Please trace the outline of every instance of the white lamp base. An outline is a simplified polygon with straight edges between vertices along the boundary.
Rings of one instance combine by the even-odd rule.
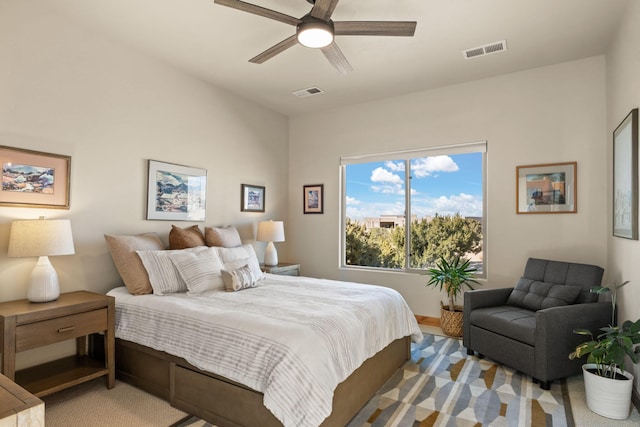
[[[38,262],[32,271],[27,296],[28,300],[32,302],[47,302],[57,300],[60,294],[58,277],[57,273],[50,262],[48,256],[40,256]]]
[[[277,251],[273,243],[274,242],[269,241],[267,245],[265,250],[264,259],[264,264],[268,266],[276,266],[278,263],[278,258]]]

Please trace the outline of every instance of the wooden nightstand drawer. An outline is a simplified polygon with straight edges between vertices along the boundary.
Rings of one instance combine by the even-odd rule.
[[[96,331],[106,330],[108,326],[107,308],[86,312],[33,323],[16,327],[16,352],[18,352],[29,349],[87,335]]]

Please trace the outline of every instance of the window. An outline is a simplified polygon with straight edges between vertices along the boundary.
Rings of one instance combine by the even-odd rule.
[[[455,146],[352,157],[341,158],[342,198],[342,266],[392,269],[401,271],[422,270],[429,268],[442,256],[448,259],[457,255],[469,259],[480,275],[484,273],[484,233],[486,141]]]

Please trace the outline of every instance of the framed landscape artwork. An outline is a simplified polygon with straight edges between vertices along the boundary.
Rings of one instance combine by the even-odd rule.
[[[204,221],[206,217],[206,195],[207,173],[205,169],[191,167],[158,161],[148,160],[148,183],[147,220],[197,221]]]
[[[613,136],[613,169],[614,173],[613,180],[613,236],[636,240],[638,239],[638,108],[631,111],[614,131]]]
[[[305,185],[303,188],[304,195],[303,200],[304,204],[303,211],[304,214],[323,214],[323,184],[319,184],[315,185]]]
[[[241,184],[241,211],[246,212],[265,212],[265,187],[255,185]]]
[[[518,166],[516,168],[516,211],[519,214],[577,213],[577,162],[567,162],[565,163],[558,163]]]
[[[0,146],[0,162],[2,166],[2,188],[0,192],[0,206],[45,208],[69,209],[70,203],[70,181],[71,157],[67,156],[4,146]]]

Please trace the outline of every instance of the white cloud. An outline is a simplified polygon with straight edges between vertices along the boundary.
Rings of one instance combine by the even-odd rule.
[[[371,176],[371,181],[376,182],[392,184],[398,184],[403,185],[403,180],[399,175],[392,173],[382,167],[378,167],[372,171]]]
[[[349,206],[360,205],[361,203],[361,201],[353,197],[346,196],[346,205]]]
[[[396,172],[404,172],[405,170],[405,162],[403,161],[399,162],[387,161],[385,163],[385,167],[390,170]]]
[[[422,198],[413,200],[412,209],[412,213],[416,214],[420,217],[429,216],[434,216],[436,213],[440,215],[454,215],[458,213],[463,216],[468,217],[482,217],[482,199],[481,195],[472,195],[464,193],[447,196],[441,196],[437,198]]]
[[[412,162],[412,169],[413,175],[417,178],[421,178],[431,176],[440,172],[455,172],[459,170],[458,166],[451,157],[444,155],[436,156],[417,159]]]

